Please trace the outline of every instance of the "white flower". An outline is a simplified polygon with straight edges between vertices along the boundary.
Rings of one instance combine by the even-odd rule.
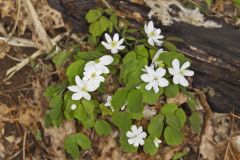
[[[126,107],[127,103],[125,103],[120,109],[122,112]]]
[[[94,68],[100,71],[101,72],[106,74],[110,72],[108,68],[106,66],[111,64],[113,61],[113,57],[108,55],[106,55],[101,57],[95,61],[91,61],[86,64],[84,70],[87,72],[89,69]]]
[[[94,88],[94,92],[100,85],[100,83],[105,81],[105,79],[102,75],[102,70],[98,68],[96,68],[96,65],[91,65],[93,66],[87,66],[89,67],[85,68],[83,80],[88,81],[89,84],[93,86],[91,87]]]
[[[71,108],[72,112],[73,111],[77,108],[77,105],[76,104],[72,104],[70,108]]]
[[[135,146],[133,147],[138,147],[139,145],[143,145],[144,143],[144,139],[145,139],[147,135],[145,131],[144,133],[142,126],[141,126],[137,128],[137,126],[136,125],[132,125],[131,130],[132,131],[127,131],[126,135],[128,138],[128,142],[129,144]]]
[[[101,42],[104,47],[109,50],[111,50],[111,53],[114,54],[118,53],[118,50],[122,50],[126,47],[122,45],[121,45],[124,41],[124,39],[123,38],[119,40],[119,34],[117,33],[114,34],[113,39],[108,35],[110,34],[105,33],[105,38],[107,42],[101,41],[103,42]]]
[[[144,25],[144,29],[146,34],[147,34],[148,38],[148,43],[153,46],[154,46],[155,43],[158,46],[162,46],[160,45],[164,42],[163,41],[159,40],[163,38],[163,36],[159,34],[161,34],[161,29],[159,29],[155,28],[152,21],[148,22],[150,23]]]
[[[173,75],[173,83],[176,84],[181,84],[181,85],[186,87],[190,84],[189,83],[185,77],[186,76],[193,76],[194,74],[194,72],[190,70],[186,69],[191,66],[189,61],[185,62],[180,68],[180,63],[178,59],[174,59],[172,62],[172,68],[168,68],[169,73],[172,75]]]
[[[153,142],[155,143],[153,144],[157,147],[155,148],[158,148],[160,143],[162,143],[162,142],[160,139],[156,138],[155,138]]]
[[[144,72],[145,70],[146,74],[142,74],[141,77],[141,78],[144,82],[148,83],[145,87],[145,89],[149,91],[150,89],[151,91],[152,87],[155,93],[159,92],[159,87],[165,87],[169,85],[169,83],[167,79],[166,79],[162,77],[166,74],[166,70],[163,68],[158,68],[155,72],[153,65],[149,66],[151,67],[145,66]]]
[[[156,67],[161,67],[161,66],[163,62],[158,60],[159,57],[162,52],[163,54],[164,50],[163,49],[159,49],[153,57],[152,62],[152,64]],[[163,66],[162,65],[162,67],[163,67]]]
[[[85,100],[89,100],[91,99],[91,95],[88,92],[94,91],[95,87],[94,89],[90,83],[87,82],[89,81],[81,80],[82,79],[78,76],[76,76],[75,79],[76,85],[73,86],[69,86],[68,89],[73,92],[75,92],[72,95],[72,100],[79,100],[83,98],[87,99]]]
[[[111,104],[112,96],[109,96],[108,94],[105,105],[107,107],[111,107],[109,108],[113,111],[111,112],[114,112],[114,109]]]

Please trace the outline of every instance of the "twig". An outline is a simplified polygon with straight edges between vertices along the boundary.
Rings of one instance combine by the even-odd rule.
[[[24,3],[28,11],[28,13],[32,20],[33,24],[34,27],[40,40],[43,42],[44,48],[45,51],[50,52],[54,45],[51,41],[43,27],[33,6],[30,0],[23,0]]]
[[[23,143],[23,151],[22,149],[23,155],[23,160],[25,160],[25,149],[26,143],[26,139],[27,135],[25,130],[24,134]]]
[[[14,46],[24,47],[28,47],[37,48],[37,47],[33,41],[27,39],[16,37],[12,37],[11,39],[3,37],[0,37],[0,40],[3,41],[8,44]]]
[[[106,0],[102,0],[102,1],[106,7],[112,10],[113,12],[113,9],[112,8]]]
[[[234,124],[235,119],[233,115],[232,117],[232,121],[231,126],[230,135],[228,141],[227,146],[224,157],[224,160],[227,160],[228,148],[229,150],[230,142],[232,137],[232,133],[234,125]]]
[[[234,160],[237,160],[232,150],[232,148],[233,147],[229,146],[229,149]]]
[[[238,116],[234,114],[230,113],[232,114],[229,114],[229,115],[234,117],[240,119],[240,116]]]
[[[6,37],[8,37],[8,35],[3,25],[2,24],[1,22],[0,25],[0,33],[1,33]]]
[[[7,57],[15,61],[21,62],[22,60],[19,59],[12,56],[8,54],[6,54]]]
[[[15,73],[21,69],[26,65],[32,60],[36,59],[38,56],[42,55],[43,51],[41,50],[39,50],[37,51],[30,56],[31,57],[26,58],[19,63],[7,70],[5,80],[4,78],[4,82],[5,82],[11,78]],[[67,33],[66,32],[64,33],[60,34],[55,37],[52,41],[52,42],[56,43],[62,39]]]

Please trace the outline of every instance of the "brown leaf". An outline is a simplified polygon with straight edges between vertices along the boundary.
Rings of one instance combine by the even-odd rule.
[[[177,96],[173,98],[169,98],[167,99],[167,103],[173,103],[179,106],[184,103],[187,102],[187,96],[186,95],[182,93],[178,93],[178,95]]]

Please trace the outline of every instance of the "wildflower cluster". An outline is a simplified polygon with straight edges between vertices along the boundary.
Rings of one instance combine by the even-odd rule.
[[[149,22],[143,26],[143,30],[128,27],[128,25],[122,26],[118,20],[117,16],[111,11],[102,9],[96,9],[88,11],[86,18],[90,25],[89,30],[88,44],[92,50],[81,51],[78,47],[73,53],[73,57],[69,53],[60,53],[52,58],[57,67],[63,67],[71,57],[75,60],[69,64],[66,70],[67,80],[57,84],[48,87],[45,94],[50,100],[50,109],[45,118],[46,125],[50,125],[59,126],[64,119],[70,120],[74,120],[86,130],[94,129],[97,134],[101,136],[111,135],[113,129],[113,125],[119,129],[119,142],[123,151],[128,152],[137,152],[139,147],[143,147],[144,152],[152,155],[156,154],[162,143],[173,146],[181,144],[184,138],[183,129],[190,123],[193,132],[200,132],[201,118],[196,108],[195,95],[187,90],[189,84],[188,77],[194,76],[194,72],[188,69],[190,66],[190,60],[177,50],[177,48],[161,34],[161,29],[154,26],[153,21]],[[91,149],[91,141],[88,133],[85,135],[81,133],[73,134],[66,138],[64,144],[65,150],[75,158],[78,158],[81,150]],[[160,101],[160,97],[169,98],[173,98],[181,93],[187,97],[187,105],[191,111],[188,117],[183,108],[172,103],[168,104],[165,102]]]

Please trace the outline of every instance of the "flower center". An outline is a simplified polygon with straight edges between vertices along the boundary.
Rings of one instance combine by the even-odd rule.
[[[91,78],[94,78],[92,79],[96,78],[96,73],[94,71],[91,75]]]
[[[112,41],[111,44],[112,47],[116,47],[117,46],[117,42],[116,41]]]
[[[157,81],[160,79],[158,77],[154,77],[154,80]]]
[[[150,33],[149,35],[152,37],[155,36],[155,32],[153,31],[151,32]]]
[[[83,92],[87,92],[87,87],[86,88],[85,86],[79,89]]]

